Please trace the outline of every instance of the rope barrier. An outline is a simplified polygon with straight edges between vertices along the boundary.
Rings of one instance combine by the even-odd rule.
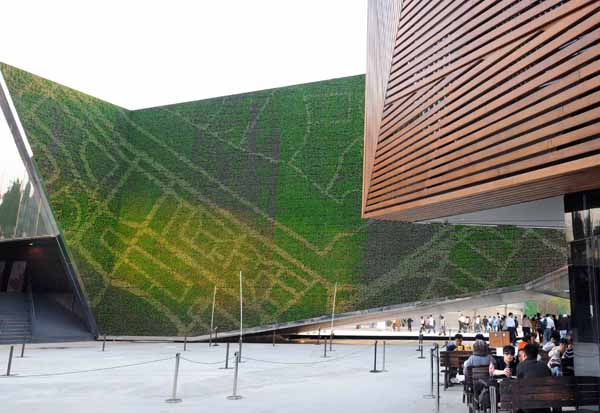
[[[268,360],[256,359],[245,356],[245,359],[252,361],[270,364],[285,365],[311,365],[331,362],[342,359],[348,358],[355,355],[365,352],[365,349],[361,349],[361,350],[345,355],[318,361],[310,362],[283,362]]]
[[[151,364],[174,359],[172,355],[171,357],[161,359],[129,364],[93,369],[74,371],[54,373],[35,374],[27,375],[9,376],[12,378],[22,378],[43,377],[58,376],[75,374],[95,372],[132,367],[143,365]]]
[[[212,365],[221,364],[225,362],[226,361],[225,359],[214,362],[202,362],[194,360],[189,359],[184,357],[181,357],[181,359],[194,364],[207,365]],[[229,357],[230,360],[236,357]]]

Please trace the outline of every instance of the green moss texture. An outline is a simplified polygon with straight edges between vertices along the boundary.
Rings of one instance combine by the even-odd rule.
[[[566,264],[565,238],[561,231],[413,224],[367,220],[360,218],[364,100],[364,75],[136,111],[124,109],[3,64],[2,70],[32,147],[55,216],[58,221],[102,333],[113,334],[204,334],[208,330],[213,289],[217,285],[216,323],[221,331],[238,327],[239,270],[244,274],[245,323],[247,327],[308,318],[329,313],[334,285],[338,283],[337,310],[341,312],[464,293],[529,281]]]

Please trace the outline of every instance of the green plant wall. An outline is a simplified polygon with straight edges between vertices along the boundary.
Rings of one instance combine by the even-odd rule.
[[[135,111],[124,109],[3,64],[2,69],[31,144],[57,221],[60,225],[102,333],[136,335],[204,334],[208,330],[213,289],[217,285],[216,323],[221,331],[238,327],[239,271],[243,271],[246,327],[302,319],[328,313],[335,283],[339,283],[337,305],[339,312],[464,293],[529,281],[567,263],[563,232],[499,227],[493,228],[411,224],[360,219],[364,93],[364,75]]]

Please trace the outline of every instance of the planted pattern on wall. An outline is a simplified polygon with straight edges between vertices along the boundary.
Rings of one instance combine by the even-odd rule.
[[[213,289],[217,285],[216,323],[221,331],[238,327],[239,270],[244,272],[245,326],[303,319],[328,313],[334,285],[338,283],[337,310],[341,312],[469,292],[530,281],[565,264],[564,236],[561,231],[522,229],[511,227],[484,228],[438,225],[421,225],[360,219],[364,98],[364,75],[136,111],[129,111],[6,65],[1,67],[27,133],[56,218],[61,227],[102,333],[115,334],[204,334],[208,330]]]

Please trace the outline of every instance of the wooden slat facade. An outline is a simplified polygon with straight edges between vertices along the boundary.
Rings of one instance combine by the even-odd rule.
[[[363,217],[417,221],[488,209],[600,187],[600,27],[600,0],[415,0],[399,2],[393,14],[388,0],[370,0],[363,194]],[[395,27],[395,42],[375,41]]]

